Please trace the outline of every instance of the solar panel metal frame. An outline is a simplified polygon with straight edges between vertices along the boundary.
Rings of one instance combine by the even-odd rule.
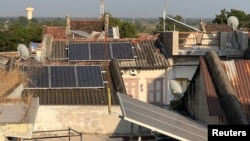
[[[68,46],[68,61],[90,61],[90,43],[70,43]]]
[[[208,126],[203,123],[199,122],[187,117],[185,117],[177,113],[172,112],[157,106],[141,101],[124,94],[117,92],[118,97],[122,112],[123,116],[122,118],[125,120],[136,124],[147,128],[152,130],[179,140],[186,141],[207,141],[207,137],[208,131],[207,127]]]

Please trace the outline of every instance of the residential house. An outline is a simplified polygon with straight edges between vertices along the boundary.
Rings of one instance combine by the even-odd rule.
[[[112,111],[113,114],[118,115],[121,111],[116,94],[118,88],[113,85],[122,84],[121,76],[119,68],[113,68],[118,66],[113,63],[112,59],[125,60],[134,60],[134,53],[131,41],[125,40],[114,41],[111,39],[106,41],[98,39],[93,40],[76,38],[73,39],[71,35],[67,36],[65,28],[58,28],[58,30],[52,30],[53,28],[45,27],[46,31],[41,44],[41,57],[40,61],[33,60],[32,66],[22,63],[24,72],[24,77],[27,78],[23,83],[22,97],[25,98],[28,96],[39,97],[39,101],[40,105],[38,110],[37,117],[35,122],[34,131],[40,131],[66,129],[69,127],[83,133],[106,134],[116,134],[121,135],[130,133],[131,125],[126,121],[120,119],[109,113]],[[85,68],[90,69],[96,67],[101,68],[98,70],[90,71],[83,73],[79,72],[79,68]],[[101,86],[96,87],[94,82],[91,81],[97,81]],[[150,130],[144,129],[143,133],[150,133]],[[78,29],[71,25],[70,28],[75,30]],[[60,38],[60,34],[53,33],[58,32],[62,33],[62,38]],[[81,86],[81,84],[90,85],[89,87]],[[100,76],[98,79],[94,77],[98,74]],[[124,90],[126,85],[122,85]],[[113,75],[114,73],[119,75],[117,76]],[[90,26],[94,24],[86,24]],[[77,75],[85,75],[81,77]],[[91,75],[93,78],[87,77]],[[86,78],[88,80],[82,80]]]

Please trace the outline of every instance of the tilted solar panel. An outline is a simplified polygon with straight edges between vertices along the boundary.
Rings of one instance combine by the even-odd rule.
[[[112,43],[111,45],[113,58],[116,58],[122,60],[120,59],[125,60],[129,60],[134,59],[133,53],[132,50],[132,44],[127,42],[124,43],[122,42],[117,43],[119,42],[115,43]]]
[[[89,45],[88,43],[70,43],[68,46],[68,60],[71,61],[75,61],[90,60],[90,56]]]

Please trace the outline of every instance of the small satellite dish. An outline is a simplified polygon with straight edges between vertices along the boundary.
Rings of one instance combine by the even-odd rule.
[[[38,55],[34,55],[33,57],[35,61],[40,62],[40,57]]]
[[[181,85],[175,80],[170,80],[169,82],[169,86],[171,91],[174,95],[183,94],[183,91]]]
[[[19,53],[19,55],[20,55],[22,59],[27,60],[29,58],[30,54],[30,53],[27,47],[25,47],[27,46],[23,44],[19,44],[17,47],[17,49]]]
[[[229,16],[231,17],[228,17],[227,22],[229,26],[234,30],[232,31],[236,31],[239,25],[239,21],[237,17],[233,16]]]

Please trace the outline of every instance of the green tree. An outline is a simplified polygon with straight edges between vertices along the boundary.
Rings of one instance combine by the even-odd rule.
[[[169,31],[177,30],[178,31],[184,31],[184,29],[180,27],[175,27],[175,25],[174,24],[170,22],[166,22],[165,27],[166,30]],[[159,17],[159,22],[156,26],[156,30],[159,31],[164,31],[163,26],[164,28],[163,18],[161,17]],[[182,16],[178,15],[177,15],[173,17],[172,16],[168,16],[174,19],[179,21],[183,21],[183,20]]]
[[[113,26],[113,27],[117,26],[119,27],[120,37],[123,38],[133,38],[137,36],[137,34],[136,30],[135,25],[130,22],[123,22],[121,19],[114,17],[109,13],[105,13],[103,18],[104,18],[106,14],[110,15],[109,16],[109,26]]]
[[[0,30],[0,51],[16,51],[17,47],[18,44],[22,43],[28,46],[30,42],[41,42],[41,38],[42,34],[43,26],[36,21],[37,20],[32,20],[28,21],[26,18],[20,17],[19,16],[18,20],[13,23],[10,23],[8,29],[9,30]]]
[[[219,12],[221,12],[220,14],[216,15],[214,21],[213,19],[213,23],[222,24],[227,24],[227,18],[231,17],[229,16],[234,16],[238,18],[239,22],[239,28],[247,28],[245,27],[249,28],[250,18],[249,20],[250,15],[245,13],[245,12],[241,10],[231,9],[230,11],[226,11],[226,9],[223,9]]]

